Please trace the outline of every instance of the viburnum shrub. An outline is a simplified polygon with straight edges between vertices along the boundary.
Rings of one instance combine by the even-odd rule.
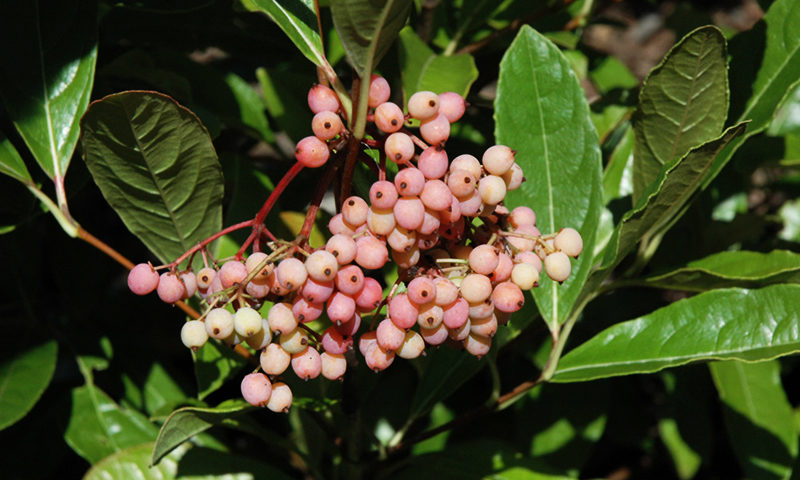
[[[585,1],[215,0],[35,0],[0,4],[0,290],[4,345],[0,350],[0,439],[4,447],[2,478],[72,478],[467,479],[478,478],[799,478],[798,434],[800,325],[799,145],[800,11],[795,0],[684,2]],[[695,25],[708,17],[719,26]]]
[[[431,347],[447,344],[479,358],[489,352],[494,334],[525,304],[523,292],[538,286],[541,272],[558,282],[565,282],[571,271],[570,257],[578,257],[584,245],[580,234],[571,227],[543,235],[536,226],[536,214],[528,205],[508,209],[504,204],[506,192],[518,189],[526,179],[511,146],[490,145],[479,158],[446,150],[451,126],[464,114],[467,104],[459,93],[422,91],[410,95],[405,115],[400,106],[390,101],[391,88],[383,76],[370,76],[365,148],[378,150],[378,161],[358,150],[355,154],[344,150],[353,133],[344,126],[340,101],[333,89],[317,83],[308,90],[308,106],[314,114],[311,126],[314,135],[300,139],[295,148],[296,163],[280,182],[284,189],[303,168],[328,167],[297,239],[276,239],[262,222],[283,191],[276,187],[253,221],[243,226],[252,232],[233,257],[209,261],[208,245],[220,234],[211,235],[168,264],[153,268],[149,263],[137,264],[127,276],[130,291],[141,296],[156,290],[160,299],[170,304],[197,295],[204,299],[204,312],[181,328],[183,345],[197,351],[211,338],[230,346],[245,343],[258,353],[261,369],[275,381],[290,368],[304,381],[321,375],[330,380],[341,380],[357,350],[368,367],[377,372],[388,368],[396,358],[415,359]],[[307,239],[324,193],[347,155],[354,155],[376,174],[366,199],[355,195],[344,197],[327,226],[331,236],[325,245],[312,249]],[[242,395],[249,404],[287,412],[291,402],[291,390],[278,402],[270,402],[270,377],[253,372],[242,379]],[[177,266],[200,252],[204,262],[197,274],[190,268],[181,272]],[[387,267],[397,269],[397,278],[391,285],[381,285]]]

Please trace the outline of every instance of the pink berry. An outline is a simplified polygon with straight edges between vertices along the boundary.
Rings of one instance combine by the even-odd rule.
[[[346,198],[342,205],[342,218],[346,223],[357,227],[365,223],[367,219],[367,215],[369,207],[363,199],[357,196],[353,196]]]
[[[372,206],[367,215],[367,227],[369,231],[375,235],[389,235],[396,225],[396,220],[392,207],[383,209]]]
[[[384,350],[393,351],[401,347],[405,338],[405,330],[396,326],[390,319],[386,318],[379,323],[376,332],[376,338],[377,342]]]
[[[553,280],[559,282],[563,282],[569,277],[571,270],[571,265],[568,256],[563,252],[558,251],[547,255],[544,260],[544,269],[548,276]]]
[[[416,323],[419,312],[418,307],[410,301],[406,294],[399,294],[390,299],[388,310],[389,317],[394,324],[399,328],[406,329],[410,328]]]
[[[450,133],[450,124],[445,116],[440,113],[434,117],[423,121],[420,126],[420,133],[425,141],[432,145],[441,145],[448,140]]]
[[[149,263],[140,263],[133,267],[128,274],[128,287],[135,295],[145,295],[150,293],[156,289],[159,283],[159,275],[152,267]]]
[[[197,280],[197,285],[198,289],[203,290],[207,290],[217,275],[217,271],[212,268],[208,267],[204,267],[198,271],[196,276]]]
[[[242,282],[246,278],[248,273],[245,265],[241,262],[232,260],[223,264],[218,273],[219,278],[223,288],[229,288],[234,285]]]
[[[436,287],[433,281],[426,277],[416,277],[408,283],[407,290],[408,299],[416,305],[422,305],[434,301],[436,297]]]
[[[320,84],[315,84],[309,91],[307,100],[310,108],[315,114],[325,111],[336,112],[339,108],[340,104],[336,93],[330,88]]]
[[[515,228],[518,228],[523,225],[528,225],[535,226],[536,220],[536,214],[531,208],[524,206],[520,206],[514,208],[510,213],[508,217],[508,221],[511,226]]]
[[[508,147],[504,145],[494,145],[486,150],[482,157],[482,163],[485,170],[492,175],[501,176],[507,172],[511,168],[514,163],[514,152]]]
[[[485,244],[476,246],[470,253],[468,259],[470,268],[476,273],[486,275],[490,275],[498,265],[499,261],[499,254],[496,248],[490,245]]]
[[[247,402],[254,406],[261,407],[266,406],[272,392],[272,385],[267,376],[262,373],[251,373],[243,378],[241,385],[241,389],[242,395]]]
[[[318,351],[310,346],[307,346],[304,351],[292,355],[291,366],[297,376],[304,380],[314,379],[320,375],[322,368],[321,357]]]
[[[409,230],[416,230],[423,224],[424,218],[425,208],[421,200],[417,197],[409,196],[409,197],[400,197],[393,207],[393,211],[397,224]]]
[[[307,278],[306,282],[303,285],[300,290],[300,295],[311,303],[322,303],[328,300],[333,293],[334,289],[334,280],[319,282],[311,278]]]
[[[334,138],[341,133],[344,127],[340,117],[336,113],[329,111],[324,111],[316,114],[312,120],[312,130],[317,138],[323,141],[329,140]]]
[[[358,239],[356,243],[357,245],[356,263],[362,267],[371,270],[378,269],[384,266],[388,260],[388,251],[384,243],[376,238],[371,236],[366,236]]]
[[[413,156],[415,151],[413,142],[407,134],[400,132],[394,132],[385,141],[384,148],[387,158],[399,164],[407,164]]]
[[[174,303],[182,299],[185,292],[185,288],[179,277],[175,274],[171,272],[165,272],[160,277],[157,288],[157,292],[160,299],[166,303]]]
[[[474,274],[469,274],[463,278],[460,287],[461,296],[470,303],[478,303],[483,301],[490,297],[492,290],[491,282],[487,276],[473,273]]]
[[[346,372],[347,362],[343,354],[335,354],[324,352],[320,355],[321,363],[321,372],[324,377],[329,380],[340,380]]]
[[[378,209],[392,209],[398,198],[398,193],[394,183],[383,180],[375,182],[371,187],[369,195],[371,205]]]
[[[331,233],[335,235],[340,234],[350,236],[352,237],[355,233],[357,226],[350,225],[345,222],[341,213],[338,213],[332,217],[328,224],[328,228]]]
[[[581,236],[575,229],[569,228],[564,228],[559,231],[554,240],[554,244],[555,248],[563,252],[567,255],[573,257],[578,257],[582,250],[583,246],[583,242]]]
[[[439,345],[443,343],[447,340],[448,336],[448,330],[443,324],[439,324],[437,327],[431,328],[420,328],[420,333],[426,344],[434,346]]]
[[[374,108],[387,101],[390,97],[391,91],[388,81],[384,78],[378,75],[373,74],[371,76],[368,94],[368,105],[370,108]]]
[[[326,250],[317,250],[307,257],[304,263],[308,276],[318,282],[325,282],[334,280],[337,274],[339,265],[335,256]]]
[[[463,169],[456,169],[451,171],[447,179],[447,184],[453,195],[457,197],[464,197],[474,192],[478,184],[476,177],[471,173]]]
[[[347,337],[351,337],[355,335],[359,329],[361,324],[361,316],[356,313],[348,321],[344,322],[340,325],[334,324],[335,329],[342,335]]]
[[[437,212],[429,208],[425,208],[423,222],[417,230],[421,235],[431,235],[436,233],[440,227],[441,223],[439,216]],[[432,243],[429,248],[433,246]]]
[[[315,320],[320,317],[323,311],[323,303],[311,303],[301,296],[297,296],[292,303],[292,312],[299,323],[306,323]]]
[[[409,99],[408,104],[408,110],[411,117],[421,120],[425,120],[433,117],[437,115],[439,107],[439,101],[438,97],[435,93],[428,91],[415,92]]]
[[[420,194],[423,190],[425,183],[425,178],[421,171],[413,167],[409,167],[399,171],[395,177],[394,182],[397,191],[400,196],[415,196]]]
[[[419,357],[422,353],[424,351],[425,343],[421,335],[414,331],[407,331],[405,337],[403,344],[396,352],[396,355],[405,359],[411,359]]]
[[[335,292],[327,302],[326,312],[331,321],[338,325],[349,320],[355,313],[355,300],[351,297],[341,292]]]
[[[418,159],[417,166],[427,179],[439,179],[444,176],[448,169],[448,159],[446,151],[439,145],[434,145],[423,150]]]
[[[266,406],[270,410],[277,413],[288,413],[293,401],[293,397],[292,392],[289,386],[282,382],[277,382],[273,384],[272,394],[269,401]]]
[[[487,354],[491,347],[491,338],[471,333],[463,342],[465,349],[471,354],[479,358]]]
[[[321,341],[321,345],[325,351],[334,354],[343,354],[347,351],[352,348],[353,340],[351,336],[344,336],[333,326],[326,329],[323,333]]]
[[[303,262],[295,258],[286,258],[279,263],[275,270],[275,273],[278,281],[281,286],[290,291],[296,290],[301,287],[308,277],[308,272]]]
[[[383,295],[382,290],[378,281],[370,277],[366,277],[364,280],[364,285],[357,297],[355,298],[358,312],[365,313],[375,310],[381,302]]]
[[[420,327],[429,329],[438,327],[443,321],[443,309],[437,305],[429,303],[424,305],[420,306],[419,314],[417,320]]]
[[[492,299],[495,307],[502,312],[509,313],[515,312],[521,309],[524,305],[524,296],[519,286],[512,282],[506,281],[498,284],[493,290]]]
[[[287,303],[275,303],[270,309],[268,313],[267,318],[270,330],[276,333],[280,333],[289,332],[297,328],[297,320],[292,310],[292,306]]]
[[[325,164],[330,156],[330,152],[326,143],[315,136],[309,136],[302,139],[297,143],[295,151],[295,157],[303,166],[311,168],[319,167]]]
[[[405,120],[404,114],[399,106],[391,102],[386,102],[377,106],[374,113],[374,119],[375,123],[380,130],[386,133],[394,133],[401,129]]]
[[[365,282],[365,278],[362,270],[356,265],[351,264],[344,267],[338,271],[335,281],[336,288],[343,294],[355,297],[360,293],[364,286]]]
[[[451,205],[453,196],[448,186],[443,181],[436,179],[426,181],[424,187],[420,195],[421,200],[425,206],[437,211],[444,211]]]
[[[347,235],[337,234],[331,237],[326,244],[325,249],[332,254],[340,265],[346,265],[353,261],[356,255],[356,244],[352,237]]]
[[[450,123],[454,123],[462,117],[466,108],[466,102],[462,96],[453,92],[445,92],[438,95],[440,105],[439,108],[439,113],[444,115]]]
[[[263,371],[269,375],[280,375],[286,371],[290,364],[291,360],[291,355],[287,352],[277,343],[270,343],[265,347],[260,356],[260,364]]]

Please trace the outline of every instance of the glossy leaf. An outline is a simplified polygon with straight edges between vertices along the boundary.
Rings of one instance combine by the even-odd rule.
[[[158,430],[146,417],[137,411],[123,408],[113,401],[108,395],[98,388],[90,384],[73,389],[71,400],[72,409],[69,422],[64,435],[65,440],[75,452],[92,464],[108,456],[130,447],[155,440]]]
[[[693,362],[721,359],[736,359],[750,361],[761,361],[800,351],[800,285],[775,285],[756,290],[736,289],[713,290],[669,305],[639,318],[617,324],[604,330],[568,353],[561,359],[553,381],[560,382],[582,381],[613,376],[652,372]]]
[[[229,417],[256,409],[243,401],[237,401],[213,408],[185,407],[172,412],[162,425],[155,444],[152,450],[152,464],[157,465],[166,456],[185,441],[215,425],[224,423]]]
[[[632,181],[633,161],[633,153],[634,135],[633,130],[629,128],[613,151],[603,173],[603,181],[604,203],[607,204],[612,200],[632,194],[633,183]]]
[[[111,95],[93,103],[81,122],[84,158],[95,181],[106,199],[130,230],[165,263],[174,259],[198,242],[221,229],[221,206],[223,191],[221,168],[207,131],[194,114],[166,96],[152,92],[132,91]]]
[[[601,159],[596,132],[591,122],[585,95],[566,59],[551,42],[528,26],[522,28],[501,61],[496,103],[496,141],[517,151],[516,160],[525,172],[527,180],[520,188],[508,193],[505,203],[510,207],[524,204],[533,207],[537,214],[537,225],[543,233],[557,232],[559,228],[568,226],[577,229],[583,237],[585,251],[592,251],[602,207]],[[591,255],[583,255],[573,263],[571,276],[561,285],[545,277],[532,293],[543,317],[551,329],[564,320],[585,281],[592,263]]]
[[[33,407],[39,399],[49,384],[54,372],[57,358],[57,344],[54,339],[40,344],[19,350],[9,346],[3,349],[3,357],[0,361],[0,431],[24,417]]]
[[[241,0],[243,5],[251,11],[259,11],[268,15],[284,32],[305,57],[319,67],[326,63],[323,47],[317,28],[317,22],[313,0]]]
[[[144,443],[121,451],[104,459],[93,466],[83,480],[107,480],[126,479],[159,480],[185,479],[200,480],[248,480],[265,478],[280,480],[291,478],[281,471],[261,461],[227,452],[196,446],[187,446],[177,449],[157,464],[150,464],[150,454],[153,448],[153,443]]]
[[[729,440],[748,479],[776,479],[789,478],[798,449],[798,435],[794,425],[792,407],[781,384],[779,362],[775,360],[750,364],[736,361],[714,362],[709,365],[719,396],[725,407],[723,411]]]
[[[402,75],[403,88],[406,100],[414,93],[420,91],[432,91],[436,93],[449,92],[455,92],[466,97],[472,84],[479,77],[473,56],[468,54],[450,55],[438,55],[422,41],[412,28],[406,27],[400,32],[398,50]]]
[[[359,76],[368,78],[390,47],[405,24],[412,5],[412,0],[331,0],[331,12],[334,24],[347,54],[347,58],[355,69]]]
[[[28,170],[18,152],[14,146],[4,134],[0,131],[0,173],[8,175],[24,183],[32,183],[32,179]]]
[[[679,269],[659,275],[649,277],[642,282],[645,285],[679,290],[702,291],[718,288],[736,287],[755,288],[776,283],[800,283],[800,255],[786,250],[774,250],[768,253],[745,251],[737,251],[721,252],[690,263]]]
[[[624,215],[606,249],[602,266],[606,268],[614,265],[627,255],[644,236],[671,223],[682,213],[684,208],[698,189],[701,182],[715,158],[726,145],[744,132],[746,125],[740,124],[726,130],[719,138],[692,149],[681,159],[674,162],[662,171],[657,180],[653,182],[636,207]]]
[[[672,48],[661,63],[651,71],[640,90],[639,105],[632,119],[635,133],[633,200],[635,205],[664,166],[681,157],[691,148],[717,137],[724,126],[728,109],[727,56],[725,38],[715,26],[705,26],[691,32]]]
[[[67,0],[56,2],[32,0],[13,5],[5,5],[0,12],[0,38],[3,44],[14,48],[4,48],[0,54],[0,94],[5,108],[34,157],[50,178],[64,178],[78,139],[80,118],[87,108],[93,84],[97,51],[96,3],[79,0]]]
[[[439,402],[446,399],[465,382],[483,368],[485,362],[481,361],[470,355],[464,355],[462,351],[457,351],[449,349],[438,349],[429,353],[424,360],[426,364],[416,392],[412,401],[410,418],[416,418],[428,412]]]
[[[800,37],[796,33],[800,27],[800,10],[793,0],[777,0],[771,4],[763,19],[766,25],[766,46],[754,81],[751,87],[752,93],[743,112],[739,117],[739,121],[750,120],[747,133],[734,141],[722,151],[711,167],[703,182],[704,189],[718,174],[745,140],[767,128],[772,120],[776,109],[781,105],[784,99],[800,82]],[[738,88],[746,88],[751,86],[737,85]]]
[[[209,340],[202,348],[193,353],[195,374],[198,386],[198,398],[201,400],[219,388],[228,380],[235,377],[245,364],[244,359],[225,346]]]

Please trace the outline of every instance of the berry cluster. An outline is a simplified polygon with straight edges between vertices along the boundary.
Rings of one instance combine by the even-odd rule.
[[[245,259],[235,258],[197,271],[157,273],[149,264],[139,264],[129,273],[128,284],[133,293],[146,294],[156,289],[160,298],[170,304],[198,293],[209,305],[200,319],[185,322],[180,335],[185,346],[198,350],[211,336],[231,346],[244,342],[260,354],[261,373],[249,373],[241,383],[242,394],[249,403],[284,412],[291,404],[293,395],[285,383],[270,381],[291,368],[299,378],[308,380],[321,375],[330,380],[341,379],[352,362],[355,338],[366,365],[377,372],[390,366],[396,357],[412,359],[423,354],[425,347],[448,343],[479,357],[488,353],[493,335],[524,303],[523,291],[537,286],[542,271],[558,283],[568,278],[571,268],[569,257],[577,257],[583,248],[580,234],[570,227],[545,236],[537,229],[535,212],[526,206],[507,210],[503,204],[507,191],[518,188],[524,180],[521,167],[515,162],[515,151],[501,144],[487,148],[480,159],[466,153],[450,160],[444,146],[450,134],[450,125],[462,116],[467,105],[461,95],[450,93],[417,92],[409,98],[407,115],[389,99],[390,89],[385,79],[373,75],[369,90],[370,121],[374,123],[372,141],[383,148],[378,180],[370,187],[368,200],[357,196],[347,197],[327,227],[332,235],[323,248],[311,249],[305,243],[269,242],[270,253],[255,251]],[[297,142],[296,161],[307,167],[320,167],[329,160],[334,143],[347,136],[336,94],[329,88],[318,84],[309,91],[308,103],[315,114],[311,125],[315,135]],[[398,280],[384,289],[375,273],[391,260],[398,266]],[[399,169],[392,180],[388,180],[384,158],[393,161]],[[418,120],[421,139],[410,131],[409,119]],[[267,302],[273,302],[264,319],[258,309]],[[371,316],[371,326],[362,325],[362,317]]]

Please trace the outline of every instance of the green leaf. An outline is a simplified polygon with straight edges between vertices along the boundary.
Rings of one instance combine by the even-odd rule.
[[[684,207],[697,191],[706,172],[720,151],[735,138],[744,132],[746,124],[739,124],[726,130],[719,138],[692,149],[682,158],[663,169],[658,179],[652,183],[635,208],[626,213],[618,225],[605,251],[602,268],[607,269],[615,265],[630,252],[637,243],[645,236],[672,223],[684,211]]]
[[[436,349],[426,356],[422,361],[426,362],[420,381],[412,401],[409,418],[417,418],[431,410],[437,403],[447,398],[465,382],[483,368],[485,362],[479,360],[472,356],[466,355],[462,352],[450,349]]]
[[[241,0],[242,4],[251,11],[259,11],[265,13],[279,26],[305,57],[319,67],[327,63],[319,34],[317,30],[317,20],[313,0]]]
[[[693,362],[721,359],[735,359],[749,361],[761,361],[800,351],[800,331],[797,327],[800,316],[800,285],[775,285],[756,290],[736,289],[713,290],[674,303],[639,318],[617,324],[604,330],[568,353],[561,359],[553,381],[562,382],[582,381],[613,376],[652,372]]]
[[[260,138],[258,139],[270,142],[274,142],[274,136],[269,127],[263,102],[254,88],[250,85],[241,77],[233,73],[228,73],[225,77],[225,82],[230,88],[231,92],[234,96],[239,113],[238,121],[244,126],[256,132]]]
[[[633,75],[624,63],[614,56],[608,56],[600,62],[598,66],[589,73],[589,77],[601,93],[607,93],[614,89],[631,89],[637,87],[639,83],[638,79]]]
[[[794,0],[775,0],[763,18],[766,25],[766,45],[756,77],[751,87],[752,93],[739,120],[750,120],[747,134],[728,145],[714,162],[704,180],[702,188],[706,188],[728,162],[744,141],[767,128],[772,120],[775,111],[794,87],[800,84],[800,37],[796,33],[800,27],[800,12]],[[745,53],[753,58],[753,51],[748,48]],[[749,86],[737,85],[737,88],[748,88]]]
[[[775,250],[768,253],[745,251],[721,252],[687,264],[686,266],[667,273],[649,277],[642,282],[643,285],[679,290],[702,291],[718,288],[738,287],[755,288],[777,283],[800,283],[800,255],[786,250]]]
[[[516,159],[528,178],[519,189],[508,193],[506,203],[509,207],[528,204],[536,211],[538,228],[544,233],[556,232],[560,227],[573,227],[582,234],[585,252],[593,250],[602,204],[601,157],[596,133],[591,121],[585,95],[566,59],[550,41],[526,25],[520,31],[501,61],[495,109],[497,141],[517,151]],[[563,322],[585,281],[592,263],[591,255],[583,255],[573,263],[572,274],[561,286],[545,277],[533,294],[544,319],[551,329]]]
[[[152,450],[152,465],[158,465],[163,458],[184,442],[216,425],[224,424],[230,417],[256,409],[242,400],[212,408],[188,407],[179,409],[171,413],[162,426],[155,444]]]
[[[154,92],[132,91],[111,95],[92,103],[81,123],[84,158],[95,181],[106,199],[130,230],[165,263],[171,261],[199,242],[221,229],[221,206],[223,191],[221,168],[207,132],[195,115],[168,97]]]
[[[795,85],[776,111],[773,119],[770,123],[767,133],[772,136],[782,136],[788,134],[795,134],[800,133],[800,85]]]
[[[715,362],[709,365],[718,393],[725,407],[723,411],[729,439],[747,478],[756,480],[763,479],[781,479],[789,477],[798,449],[798,436],[794,426],[792,407],[781,384],[779,362],[774,360],[749,364],[737,361]]]
[[[244,359],[225,346],[209,340],[202,348],[193,353],[195,374],[198,386],[198,398],[201,400],[218,389],[227,381],[237,375],[239,371],[246,363]]]
[[[691,32],[672,48],[661,63],[650,72],[640,92],[639,105],[632,119],[635,133],[633,199],[635,205],[664,166],[681,157],[691,148],[718,136],[725,123],[728,107],[727,56],[725,38],[715,26],[705,26]]]
[[[29,184],[33,183],[31,176],[24,162],[16,149],[6,136],[0,130],[0,172],[10,176],[18,180],[23,183]]]
[[[423,42],[411,27],[405,27],[399,33],[399,55],[404,95],[407,100],[414,92],[423,91],[432,91],[436,93],[448,92],[455,92],[466,98],[471,86],[478,76],[478,71],[473,57],[469,54],[449,55],[438,55]]]
[[[49,384],[54,372],[57,358],[57,344],[53,339],[49,341],[20,350],[16,349],[9,345],[3,348],[3,357],[0,361],[0,430],[13,424],[22,418],[30,411],[41,396]]]
[[[174,406],[179,403],[187,400],[186,395],[181,388],[160,363],[153,363],[148,372],[143,386],[142,387],[144,409],[150,415],[154,415],[165,407]]]
[[[632,129],[628,128],[619,143],[614,149],[603,173],[603,180],[604,204],[608,204],[612,200],[632,194],[632,177],[633,155],[634,134]]]
[[[96,3],[79,0],[67,0],[56,2],[33,0],[12,5],[8,3],[0,9],[0,38],[3,44],[14,48],[4,48],[0,54],[0,91],[5,109],[37,161],[50,178],[63,180],[79,136],[78,123],[88,104],[93,83],[97,51]]]
[[[348,59],[360,77],[368,78],[385,54],[405,24],[412,5],[412,0],[331,0],[331,12],[334,24],[347,54]]]
[[[280,470],[252,458],[197,446],[192,447],[188,445],[175,450],[158,464],[150,465],[150,454],[153,448],[153,443],[143,443],[126,449],[108,457],[95,464],[84,477],[85,480],[137,479],[146,480],[164,480],[181,479],[204,480],[238,480],[267,479],[283,480],[291,478]]]
[[[303,81],[297,74],[289,71],[269,71],[264,68],[258,68],[255,73],[259,81],[267,110],[278,126],[282,130],[294,141],[298,141],[309,134],[309,127],[312,117],[308,109],[306,97],[302,97],[294,88]]]
[[[139,412],[121,407],[97,387],[90,384],[73,389],[71,399],[72,408],[69,422],[64,437],[72,449],[90,463],[95,463],[106,457],[129,447],[152,441],[156,438],[157,429],[146,417]]]

